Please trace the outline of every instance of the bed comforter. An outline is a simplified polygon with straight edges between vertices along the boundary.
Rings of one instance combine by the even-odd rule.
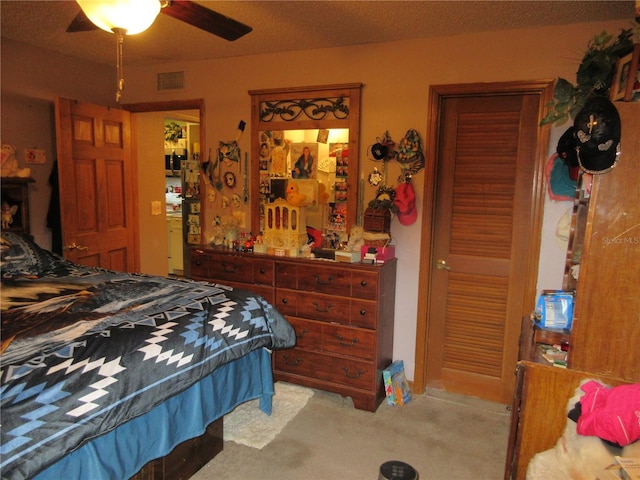
[[[16,249],[14,244],[7,247],[3,232],[2,329],[3,350],[0,367],[2,423],[0,452],[2,479],[29,478],[96,436],[148,411],[166,399],[184,390],[217,367],[258,348],[286,348],[295,345],[295,333],[284,317],[260,296],[221,285],[115,272],[76,265],[50,254],[42,266],[42,257],[34,260],[38,268],[5,268],[17,254],[23,263],[33,252]]]

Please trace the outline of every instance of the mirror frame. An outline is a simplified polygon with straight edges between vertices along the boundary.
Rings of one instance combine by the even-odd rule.
[[[251,223],[251,232],[260,232],[259,155],[259,135],[261,131],[266,131],[345,128],[349,129],[349,175],[347,179],[347,233],[362,215],[362,203],[359,190],[360,176],[359,172],[360,108],[362,83],[255,90],[250,90],[251,100],[251,169],[249,189],[250,193]],[[314,108],[307,109],[303,108],[312,104]],[[339,108],[346,104],[347,110]],[[315,108],[319,105],[326,108]]]

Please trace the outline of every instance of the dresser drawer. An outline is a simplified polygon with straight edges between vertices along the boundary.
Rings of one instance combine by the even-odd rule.
[[[208,276],[218,282],[230,281],[250,283],[252,278],[252,259],[247,257],[232,255],[212,255],[209,263]]]
[[[306,318],[328,322],[335,322],[343,324],[349,324],[350,306],[350,299],[346,297],[331,296],[302,291],[276,288],[276,302],[274,306],[283,314],[291,315]]]
[[[374,358],[375,350],[375,332],[363,329],[346,327],[326,323],[323,327],[323,350],[329,352],[358,357],[366,360]]]
[[[208,272],[209,256],[201,250],[197,249],[193,249],[191,252],[191,261],[190,265],[191,273],[191,277],[195,279],[202,280],[206,280],[208,277]]]
[[[349,325],[376,330],[378,322],[378,303],[373,301],[351,299],[350,306]]]
[[[296,347],[311,350],[320,350],[322,347],[322,324],[297,318],[287,317],[287,319],[294,328],[296,335]]]
[[[294,348],[292,349],[275,351],[275,369],[284,372],[349,386],[373,391],[375,387],[376,369],[372,362],[359,361],[351,358],[328,355]]]
[[[353,271],[351,281],[351,295],[356,298],[360,298],[372,300],[376,300],[378,295],[378,274],[371,272],[357,271]]]
[[[337,295],[349,296],[351,288],[351,274],[347,269],[329,268],[320,266],[316,267],[304,268],[304,275],[298,275],[298,287],[300,290]]]
[[[224,281],[226,282],[217,282],[224,285],[232,287],[236,289],[246,290],[262,297],[268,302],[273,305],[274,303],[274,291],[273,287],[235,282]]]
[[[274,281],[275,263],[273,260],[261,259],[253,259],[253,283],[263,285],[274,286]]]
[[[283,262],[276,262],[276,274],[275,283],[276,287],[286,288],[291,289],[297,289],[298,287],[297,283],[298,277],[297,268],[298,268],[296,264]]]

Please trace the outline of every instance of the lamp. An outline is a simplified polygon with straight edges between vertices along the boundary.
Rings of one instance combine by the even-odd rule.
[[[123,47],[124,35],[131,35],[140,33],[150,27],[160,11],[161,5],[160,0],[76,0],[85,14],[95,25],[104,30],[116,34],[117,42],[117,65],[118,88],[115,101],[119,101],[124,87],[123,68]]]

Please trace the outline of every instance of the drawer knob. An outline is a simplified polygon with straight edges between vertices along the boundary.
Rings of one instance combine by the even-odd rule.
[[[360,313],[361,317],[362,316],[366,315],[366,311],[365,309],[361,309],[359,313]]]
[[[366,280],[362,280],[360,283],[362,287],[363,287],[367,286],[367,282]]]
[[[264,268],[260,268],[259,272],[262,274],[266,273],[265,272],[265,269]]]
[[[356,379],[360,378],[364,373],[364,371],[360,369],[358,369],[356,373],[350,373],[348,367],[343,367],[344,373],[345,371],[345,376],[349,378]]]
[[[287,304],[288,303],[288,299],[287,298],[283,298],[282,301],[283,304]]]
[[[320,313],[327,313],[331,311],[334,307],[331,303],[328,303],[326,307],[327,308],[321,308],[319,304],[317,302],[313,302],[314,307],[315,305],[315,310]]]
[[[341,346],[350,347],[354,347],[357,342],[358,344],[358,338],[352,338],[350,342],[349,341],[345,341],[344,337],[338,334],[336,334],[336,336]]]
[[[288,355],[283,355],[284,360],[286,365],[291,366],[297,366],[302,363],[302,359],[298,357],[292,360],[290,358]]]

